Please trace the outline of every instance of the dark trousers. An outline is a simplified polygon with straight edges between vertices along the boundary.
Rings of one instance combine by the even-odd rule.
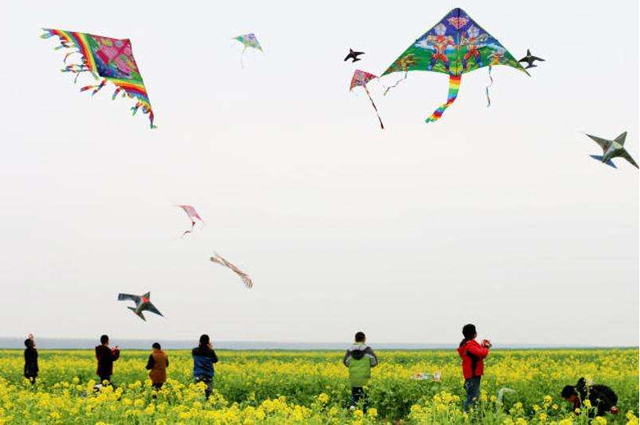
[[[362,402],[362,408],[366,413],[367,406],[366,399],[367,397],[363,387],[352,387],[350,405],[350,407],[358,407],[359,403]]]
[[[111,375],[105,375],[101,376],[99,375],[100,382],[97,383],[107,386],[111,385],[112,387],[113,385],[111,381]],[[106,384],[103,383],[106,381]]]
[[[473,407],[479,397],[480,391],[480,386],[481,376],[475,376],[465,380],[464,387],[466,391],[466,398],[464,404],[464,410],[465,412],[469,410],[469,408]]]
[[[197,383],[202,382],[206,384],[205,393],[206,399],[208,400],[212,392],[213,381],[213,377],[200,376],[196,376],[195,379],[195,383]]]
[[[161,390],[164,383],[160,382],[162,383],[152,383],[153,390],[154,389],[158,391]]]
[[[25,375],[25,378],[29,380],[30,381],[32,385],[36,383],[36,380],[37,376],[35,375]]]

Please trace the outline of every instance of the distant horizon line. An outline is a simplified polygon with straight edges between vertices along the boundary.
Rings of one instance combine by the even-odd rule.
[[[215,349],[242,350],[328,350],[342,349],[353,341],[338,342],[334,341],[307,342],[263,340],[213,340]],[[638,349],[639,345],[597,345],[575,344],[512,343],[494,345],[494,349],[603,349],[608,348],[631,349]],[[114,344],[127,349],[148,349],[152,343],[157,341],[167,345],[167,349],[187,349],[197,345],[197,339],[139,339],[124,338],[113,340]],[[36,337],[36,342],[41,349],[89,349],[99,342],[97,338],[49,337]],[[452,349],[457,347],[458,343],[397,342],[376,342],[371,345],[380,349]],[[23,348],[25,336],[0,336],[0,349],[8,349]]]

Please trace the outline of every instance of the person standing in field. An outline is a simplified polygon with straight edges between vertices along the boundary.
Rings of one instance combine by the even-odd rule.
[[[111,384],[111,377],[113,373],[113,362],[118,360],[120,355],[120,351],[117,345],[112,350],[109,346],[109,337],[106,335],[102,335],[100,339],[101,345],[95,347],[95,353],[97,361],[97,372],[96,372],[100,379],[100,384],[103,384],[106,380],[108,386]]]
[[[156,390],[160,390],[167,379],[167,369],[169,365],[169,359],[167,354],[162,351],[161,346],[157,341],[152,346],[153,350],[149,357],[146,367],[146,369],[150,371],[149,376],[152,382],[152,387]]]
[[[561,393],[562,398],[573,405],[574,412],[585,405],[588,400],[591,409],[588,414],[591,419],[595,416],[603,416],[608,412],[614,414],[618,414],[618,409],[616,406],[618,399],[617,395],[610,387],[603,385],[588,385],[585,378],[580,378],[575,386],[568,385],[564,387]]]
[[[466,393],[466,398],[464,404],[464,412],[468,411],[476,402],[480,393],[480,384],[484,366],[483,361],[487,356],[491,347],[491,343],[487,340],[483,340],[481,345],[476,341],[477,333],[475,325],[468,324],[463,327],[462,331],[464,338],[461,342],[457,350],[462,360],[462,370],[465,381],[464,386]]]
[[[206,386],[205,395],[208,401],[212,391],[214,374],[214,364],[218,362],[218,359],[216,354],[212,347],[212,343],[209,336],[207,334],[203,334],[200,338],[198,347],[197,347],[192,350],[192,354],[194,365],[194,381],[197,383],[203,382]]]
[[[378,364],[378,359],[370,346],[366,345],[366,335],[362,332],[355,333],[355,343],[347,350],[343,359],[343,363],[349,370],[349,376],[352,393],[349,408],[354,411],[360,402],[362,402],[363,411],[366,411],[366,395],[364,387],[368,382],[371,376],[371,368]]]
[[[29,380],[31,383],[35,385],[39,370],[38,363],[38,354],[33,334],[29,334],[28,338],[24,342],[25,345],[24,356],[25,363],[24,368],[24,377]]]

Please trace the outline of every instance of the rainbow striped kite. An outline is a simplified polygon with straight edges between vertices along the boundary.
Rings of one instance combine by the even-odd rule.
[[[149,115],[150,127],[154,128],[154,115],[145,86],[132,52],[131,42],[127,39],[117,39],[84,33],[51,29],[42,29],[46,32],[40,37],[46,39],[57,35],[61,44],[56,49],[71,49],[64,57],[65,66],[62,71],[76,74],[75,82],[81,73],[90,72],[96,80],[102,79],[98,84],[85,86],[79,90],[82,91],[92,90],[92,97],[110,81],[117,87],[111,99],[116,98],[119,93],[135,100],[136,104],[131,109],[134,115],[141,109],[143,113]],[[67,59],[74,54],[81,54],[80,63],[66,65]]]
[[[529,74],[503,46],[500,42],[483,29],[462,9],[456,8],[451,11],[436,25],[420,37],[403,53],[396,60],[381,76],[396,72],[404,72],[404,77],[395,84],[387,89],[385,93],[407,77],[408,71],[428,71],[449,74],[449,89],[447,102],[443,104],[426,119],[426,123],[436,121],[441,118],[446,109],[456,100],[461,82],[461,75],[483,67],[488,67],[491,81],[491,66],[496,65],[507,65]],[[490,106],[489,91],[489,85],[486,89],[488,104]]]

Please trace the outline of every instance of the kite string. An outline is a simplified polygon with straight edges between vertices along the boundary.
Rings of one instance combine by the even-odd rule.
[[[492,66],[490,64],[488,67],[488,73],[490,81],[490,82],[486,87],[487,107],[490,107],[491,105],[490,92],[489,88],[493,85],[493,81],[494,82],[491,74],[492,70]]]
[[[243,57],[247,48],[247,46],[245,45],[242,51],[240,59],[241,65],[242,70],[244,68],[243,63]]]
[[[405,72],[404,77],[403,77],[396,81],[396,83],[391,86],[385,88],[385,90],[383,94],[383,96],[387,96],[386,95],[390,89],[394,88],[399,85],[402,81],[406,80],[408,75],[408,70],[405,70]],[[384,84],[381,83],[383,86],[384,88]]]
[[[372,105],[379,120],[379,122],[382,130],[383,129],[384,131],[384,126],[380,116],[377,108],[372,98],[368,89],[365,84],[363,87]]]

